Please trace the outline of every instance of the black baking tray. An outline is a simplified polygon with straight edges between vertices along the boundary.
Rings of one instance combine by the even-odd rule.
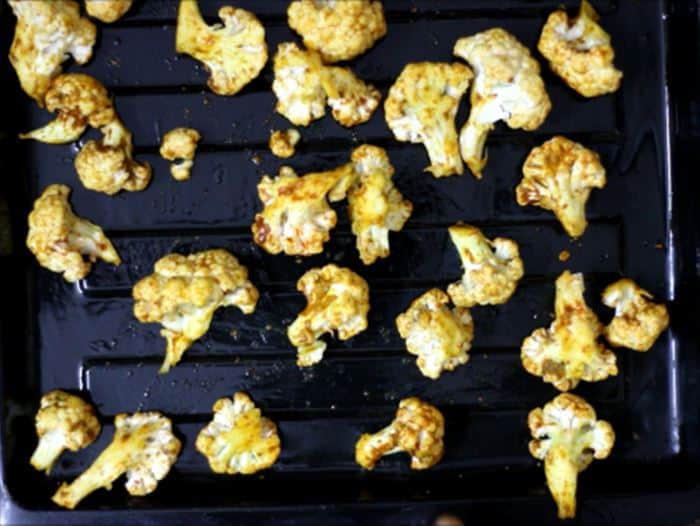
[[[302,260],[265,254],[251,242],[250,225],[258,206],[255,187],[261,176],[283,165],[265,147],[270,130],[289,126],[274,110],[271,65],[236,97],[219,97],[206,90],[206,72],[195,61],[174,52],[176,1],[140,0],[123,20],[101,28],[93,60],[85,67],[70,65],[65,70],[91,73],[113,92],[118,113],[134,134],[137,156],[152,163],[156,175],[147,191],[110,197],[83,189],[71,164],[80,145],[52,146],[16,140],[17,134],[50,119],[22,93],[6,58],[15,20],[4,2],[0,8],[2,112],[0,122],[1,215],[9,216],[11,246],[0,259],[4,282],[1,318],[2,376],[0,523],[4,525],[289,524],[429,524],[439,512],[453,512],[469,524],[557,524],[555,508],[545,488],[543,470],[527,452],[526,412],[556,396],[555,390],[522,370],[518,349],[523,336],[551,321],[554,278],[565,269],[585,272],[588,301],[605,322],[612,314],[599,303],[602,287],[624,274],[670,304],[673,325],[648,354],[618,350],[619,376],[577,388],[615,428],[618,439],[610,459],[594,463],[580,478],[578,524],[689,524],[700,517],[698,344],[698,182],[700,126],[697,11],[694,1],[600,0],[594,2],[614,42],[624,79],[619,93],[590,100],[580,98],[542,67],[554,109],[544,125],[533,134],[498,126],[489,141],[489,162],[482,182],[467,175],[438,180],[421,171],[428,163],[422,146],[394,142],[379,110],[368,124],[346,131],[328,117],[305,129],[298,155],[288,161],[300,174],[346,163],[352,149],[364,141],[386,147],[396,169],[395,184],[414,205],[414,213],[402,232],[391,236],[392,257],[365,268],[358,259],[344,209],[323,255]],[[396,333],[393,320],[421,291],[457,280],[461,269],[445,228],[459,220],[478,225],[489,235],[505,235],[519,241],[527,273],[514,297],[504,306],[475,308],[476,337],[470,363],[434,382],[421,376]],[[142,325],[133,318],[130,288],[164,253],[228,248],[248,266],[262,296],[256,313],[246,317],[233,308],[218,311],[210,330],[167,376],[156,374],[165,349],[156,325]],[[450,61],[455,39],[495,26],[507,28],[533,50],[546,15],[561,4],[575,10],[576,1],[387,0],[388,36],[351,64],[358,75],[386,91],[406,63],[419,60]],[[130,498],[119,481],[111,492],[97,491],[72,512],[57,509],[49,500],[60,481],[73,478],[90,463],[110,438],[115,413],[154,409],[170,415],[185,450],[167,479],[147,498]],[[582,239],[571,242],[549,212],[516,205],[513,192],[528,150],[555,134],[564,134],[598,151],[608,171],[608,187],[593,193],[588,208],[590,224]],[[348,342],[331,341],[325,360],[313,369],[298,370],[284,329],[304,304],[293,285],[306,269],[331,261],[354,268],[371,286],[370,329]],[[98,263],[90,276],[75,286],[38,267],[24,246],[26,219],[32,200],[51,182],[71,186],[73,210],[103,226],[125,261],[117,270]],[[280,427],[284,449],[273,469],[252,477],[214,476],[193,446],[193,437],[209,418],[214,400],[244,389]],[[431,471],[411,473],[403,456],[388,457],[370,474],[353,464],[354,443],[361,432],[375,430],[390,420],[400,398],[417,394],[443,409],[447,427],[445,459]],[[76,454],[65,454],[48,479],[27,464],[35,442],[33,419],[41,393],[54,388],[78,391],[95,403],[105,428],[96,444]],[[181,124],[199,129],[203,138],[190,182],[174,182],[157,150],[162,133]],[[279,42],[298,39],[286,25],[286,0],[239,0],[233,4],[255,11],[266,26],[271,56]],[[213,22],[221,0],[199,0],[203,13]],[[465,99],[457,123],[463,122],[469,107]],[[562,264],[557,255],[570,250],[571,260]]]

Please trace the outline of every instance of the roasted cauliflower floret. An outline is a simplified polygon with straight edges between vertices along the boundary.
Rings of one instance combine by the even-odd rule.
[[[302,36],[305,46],[320,53],[324,61],[329,63],[351,59],[365,52],[373,46],[375,42],[386,34],[387,28],[381,2],[374,0],[294,0],[289,6],[287,12],[289,26]]]
[[[438,463],[444,454],[444,419],[440,411],[435,407],[414,397],[401,400],[395,418],[390,425],[374,434],[363,434],[356,444],[355,458],[357,463],[365,469],[371,470],[383,456],[400,452],[405,452],[411,456],[410,468],[416,470],[428,469]]]
[[[270,420],[262,416],[260,411],[245,393],[237,392],[232,399],[224,398],[217,400],[213,406],[214,418],[198,435],[195,444],[196,449],[208,459],[210,467],[215,473],[238,474],[252,474],[272,466],[279,456],[281,449],[276,425]]]
[[[295,153],[295,148],[301,138],[299,131],[293,128],[283,131],[277,130],[272,132],[269,141],[269,147],[273,155],[282,158],[287,158],[292,157]]]
[[[529,449],[533,457],[543,461],[548,486],[558,508],[559,519],[574,518],[576,511],[576,491],[578,474],[587,468],[594,459],[603,459],[608,457],[614,444],[615,436],[612,426],[606,421],[598,420],[594,409],[583,398],[564,392],[543,407],[532,410],[528,418],[528,425],[533,438],[529,444]]]
[[[572,237],[582,236],[587,226],[585,211],[586,203],[593,188],[603,188],[606,184],[606,172],[600,161],[598,154],[573,141],[561,136],[556,136],[530,152],[523,166],[523,179],[516,189],[516,198],[519,206],[532,205],[553,211],[567,233]]]
[[[139,321],[146,323],[159,322],[163,327],[160,334],[167,340],[166,354],[160,372],[165,373],[178,363],[186,350],[198,339],[208,331],[214,312],[220,307],[237,306],[245,315],[254,312],[259,295],[257,290],[248,279],[247,269],[230,253],[220,248],[187,255],[169,254],[156,262],[154,273],[140,280],[133,288],[134,314]]]
[[[592,382],[604,380],[609,376],[617,374],[616,356],[597,340],[603,331],[602,325],[595,314],[586,304],[583,296],[584,288],[583,276],[566,271],[559,276],[556,282],[555,319],[548,329],[538,328],[522,342],[521,357],[524,368],[531,374],[542,377],[545,382],[551,383],[560,391],[567,391],[576,387],[580,380]]]
[[[661,333],[668,327],[670,320],[666,305],[653,303],[653,296],[630,279],[622,279],[606,287],[602,295],[602,300],[605,305],[615,309],[615,316],[605,330],[605,337],[612,346],[624,347],[638,351],[648,351],[653,345]]]
[[[466,91],[473,76],[472,71],[466,66],[462,64],[422,62],[407,64],[390,89],[384,105],[386,122],[397,140],[404,142],[421,143],[425,146],[431,163],[426,169],[436,177],[440,177],[463,173],[463,165],[460,156],[456,127],[454,122],[460,100]]]
[[[36,257],[40,265],[54,272],[61,273],[66,281],[75,282],[85,277],[90,271],[94,262],[98,259],[118,266],[121,262],[120,257],[110,241],[99,226],[74,214],[68,201],[70,188],[64,185],[49,185],[34,203],[33,209],[29,216],[29,229],[26,241],[27,247]]]
[[[623,74],[615,68],[613,62],[615,54],[609,34],[603,30],[597,22],[599,17],[589,2],[582,0],[579,15],[570,21],[564,8],[551,13],[543,28],[538,44],[538,49],[549,62],[551,69],[571,87],[584,97],[593,97],[618,91]]]
[[[63,483],[51,499],[59,506],[72,509],[86,496],[100,488],[111,489],[112,483],[124,473],[127,478],[125,486],[130,495],[143,496],[149,494],[155,490],[159,481],[165,478],[180,453],[182,443],[173,435],[171,422],[168,418],[157,412],[144,412],[146,413],[120,414],[115,417],[115,432],[111,443],[98,457],[91,466],[70,484]]]
[[[187,54],[205,64],[210,73],[208,84],[212,91],[220,95],[234,95],[259,75],[267,62],[268,56],[264,27],[252,12],[228,6],[222,7],[218,13],[223,25],[208,26],[200,13],[197,0],[180,0],[177,22],[176,37],[176,52]]]
[[[85,0],[85,7],[88,15],[105,23],[111,23],[116,21],[126,14],[126,13],[131,7],[133,0]]]
[[[461,280],[450,285],[447,291],[454,304],[461,307],[471,307],[475,305],[491,305],[505,303],[511,297],[524,273],[524,266],[519,254],[519,247],[515,241],[505,238],[497,238],[489,241],[478,228],[468,225],[455,225],[449,228],[450,237],[459,254],[464,272]]]
[[[164,135],[160,148],[160,155],[165,159],[171,161],[175,161],[170,168],[171,175],[175,180],[182,181],[189,179],[198,143],[201,138],[200,134],[195,129],[180,127],[172,130]]]
[[[405,339],[408,352],[418,356],[417,364],[422,374],[430,379],[438,379],[444,370],[451,371],[460,365],[467,363],[469,359],[468,351],[470,350],[474,334],[474,326],[469,310],[461,307],[450,309],[448,295],[438,289],[431,289],[412,302],[408,310],[396,317],[396,323],[400,336]]]
[[[80,16],[79,5],[73,0],[53,0],[49,1],[31,0],[7,0],[17,18],[14,37],[10,50],[9,58],[17,74],[23,90],[40,105],[44,105],[44,96],[49,87],[52,78],[61,73],[61,64],[71,55],[78,64],[85,64],[90,60],[96,39],[96,27],[87,19]]]
[[[469,37],[459,39],[454,46],[453,53],[468,62],[474,71],[475,77],[471,91],[471,107],[469,119],[460,132],[460,148],[462,157],[475,177],[480,178],[487,161],[485,143],[496,122],[503,120],[510,128],[530,131],[539,128],[551,110],[551,103],[540,74],[540,67],[527,48],[508,32],[500,28],[494,28]]]
[[[381,94],[375,87],[360,80],[348,67],[326,67],[322,77],[322,81],[327,97],[327,103],[331,108],[332,116],[337,122],[346,127],[352,127],[367,122],[371,117],[379,105]]]
[[[303,293],[307,300],[307,305],[288,328],[287,334],[290,341],[297,349],[297,365],[301,367],[311,366],[321,361],[327,344],[319,338],[326,333],[335,334],[336,330],[339,339],[346,340],[365,330],[367,326],[367,314],[369,310],[369,287],[364,279],[349,269],[330,264],[320,268],[311,269],[302,276],[297,283],[297,290]]]
[[[93,407],[81,398],[59,390],[55,390],[45,394],[41,399],[40,408],[35,417],[35,424],[39,442],[31,458],[30,463],[35,469],[49,473],[53,465],[64,450],[77,451],[90,445],[99,435],[101,428]]]

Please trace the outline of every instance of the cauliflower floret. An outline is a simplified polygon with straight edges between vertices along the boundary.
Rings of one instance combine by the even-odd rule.
[[[622,279],[606,287],[602,295],[602,300],[605,305],[615,309],[615,316],[605,330],[605,336],[610,344],[627,348],[638,351],[648,351],[653,345],[661,333],[668,327],[670,320],[667,308],[662,304],[652,303],[653,296],[630,279]]]
[[[531,411],[528,418],[528,423],[533,439],[529,444],[529,449],[533,457],[543,461],[548,486],[558,508],[559,519],[574,518],[576,511],[576,491],[578,474],[587,468],[594,459],[603,459],[608,457],[614,444],[615,436],[612,426],[608,422],[597,419],[595,411],[584,399],[572,394],[561,394],[541,408],[537,408]]]
[[[133,288],[134,316],[140,321],[146,323],[160,322],[163,327],[160,334],[167,340],[166,354],[160,372],[165,373],[178,363],[186,350],[198,339],[208,331],[214,312],[220,307],[237,306],[245,315],[254,312],[259,295],[257,290],[248,279],[247,269],[230,253],[219,248],[188,255],[168,254],[155,263],[154,273],[140,280]]]
[[[538,328],[522,342],[521,357],[524,368],[531,374],[542,377],[545,382],[551,383],[560,391],[567,391],[576,387],[580,380],[592,382],[604,380],[609,376],[617,374],[616,356],[602,344],[597,341],[603,328],[595,313],[588,308],[583,297],[584,285],[582,274],[574,274],[566,271],[556,280],[555,319],[548,329]]]
[[[454,304],[461,307],[471,307],[475,305],[491,305],[505,303],[511,297],[524,273],[523,262],[519,254],[519,247],[515,241],[505,238],[496,238],[492,241],[485,237],[478,228],[467,225],[455,225],[449,228],[450,238],[457,249],[464,269],[464,273],[461,280],[449,285],[447,291]]]
[[[485,141],[497,121],[504,120],[510,128],[530,131],[539,128],[551,110],[551,103],[540,74],[540,67],[527,48],[508,32],[500,28],[494,28],[469,37],[459,39],[454,46],[453,53],[467,61],[474,70],[475,78],[471,92],[471,109],[469,119],[460,132],[460,148],[462,157],[475,177],[480,179],[487,160],[485,153]]]
[[[252,474],[272,466],[280,455],[280,440],[275,423],[262,416],[260,411],[245,393],[239,392],[234,394],[233,399],[223,398],[216,401],[213,407],[214,415],[213,420],[198,434],[195,444],[196,449],[208,459],[210,467],[215,473],[238,474]]]
[[[44,97],[52,78],[61,73],[61,64],[71,55],[78,64],[85,64],[90,60],[96,37],[96,27],[87,19],[80,16],[79,5],[73,0],[9,0],[9,4],[18,20],[9,56],[11,63],[16,71],[23,90],[41,106],[44,102]]]
[[[370,0],[294,0],[289,6],[287,12],[289,26],[303,37],[305,47],[319,52],[325,61],[329,63],[352,59],[370,49],[374,43],[386,34],[387,28],[381,2]]]
[[[268,56],[264,27],[253,13],[229,6],[223,7],[217,12],[224,25],[208,26],[202,17],[196,0],[180,0],[177,22],[176,37],[176,52],[187,54],[204,63],[211,75],[208,84],[212,91],[220,95],[234,95],[259,75],[267,62]]]
[[[293,128],[283,131],[276,130],[272,132],[269,141],[269,147],[273,155],[282,158],[287,158],[292,157],[295,153],[295,148],[301,138],[299,131]]]
[[[457,63],[443,63],[424,62],[407,64],[390,89],[384,105],[386,122],[397,140],[404,142],[423,143],[432,164],[425,169],[437,177],[464,173],[460,155],[456,128],[454,122],[460,100],[466,91],[473,76],[472,72],[467,66]]]
[[[327,96],[327,103],[331,108],[333,117],[337,122],[346,127],[350,127],[367,122],[379,105],[381,94],[373,85],[367,84],[356,77],[349,68],[337,67],[326,67],[322,76],[322,83]]]
[[[419,470],[427,469],[438,463],[444,454],[444,419],[440,411],[435,407],[415,397],[401,400],[396,416],[390,425],[373,434],[363,434],[356,444],[355,458],[357,463],[365,469],[371,470],[383,456],[400,452],[407,452],[411,457],[410,469]]]
[[[418,356],[417,364],[422,374],[430,379],[438,379],[443,370],[451,371],[460,365],[467,363],[469,359],[468,351],[470,350],[474,334],[474,326],[469,310],[461,307],[450,309],[448,305],[449,301],[448,295],[438,289],[431,289],[412,302],[408,310],[396,317],[396,323],[400,336],[405,339],[408,352]]]
[[[121,18],[131,7],[133,0],[85,0],[85,7],[88,15],[105,23],[111,23]]]
[[[339,340],[346,340],[365,330],[367,326],[367,314],[369,310],[369,287],[364,279],[349,269],[330,264],[320,268],[311,269],[302,276],[297,283],[297,290],[303,293],[307,300],[307,306],[289,327],[287,333],[289,340],[297,349],[297,365],[301,367],[311,366],[321,361],[327,344],[319,338],[326,333],[334,334],[337,330]]]
[[[558,75],[572,88],[584,97],[593,97],[618,91],[623,74],[615,68],[613,62],[615,54],[609,34],[603,30],[597,22],[599,17],[589,2],[582,0],[579,15],[570,21],[565,10],[561,9],[550,14],[543,28],[538,44],[538,49],[549,62],[552,70]]]
[[[173,435],[171,420],[156,411],[130,414],[120,414],[115,417],[115,433],[111,443],[107,446],[89,468],[70,484],[63,483],[51,499],[58,505],[72,510],[86,496],[100,488],[111,489],[112,483],[122,475],[126,473],[127,480],[125,486],[130,495],[143,496],[149,494],[155,490],[159,481],[166,477],[181,451],[181,442]]]
[[[110,241],[99,226],[74,214],[68,201],[70,188],[64,185],[49,185],[34,203],[33,211],[29,215],[29,229],[26,241],[27,247],[36,257],[40,265],[54,272],[61,273],[66,281],[75,282],[85,277],[90,271],[94,262],[98,259],[118,266],[121,262],[120,257]]]
[[[516,189],[516,198],[519,206],[532,205],[553,211],[567,233],[572,237],[579,237],[584,233],[587,226],[585,207],[592,188],[603,188],[606,184],[606,172],[600,161],[598,154],[573,141],[561,136],[556,136],[530,152],[523,166],[523,179]]]
[[[197,130],[181,127],[172,130],[165,134],[162,140],[160,151],[160,155],[165,159],[171,161],[177,161],[170,166],[170,171],[173,178],[178,181],[189,180],[191,169],[194,163],[194,159],[197,145],[201,137]]]
[[[59,390],[55,390],[45,394],[41,399],[40,408],[35,417],[35,424],[39,442],[31,458],[30,463],[35,469],[49,473],[54,463],[65,449],[75,452],[88,446],[96,439],[100,432],[101,428],[93,407],[78,397]]]

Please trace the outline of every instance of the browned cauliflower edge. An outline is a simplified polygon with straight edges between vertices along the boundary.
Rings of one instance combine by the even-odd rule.
[[[198,131],[192,128],[178,127],[166,133],[163,137],[159,152],[164,159],[171,161],[175,161],[170,167],[171,176],[178,181],[189,180],[198,143],[201,137]]]
[[[134,0],[85,0],[85,7],[88,15],[105,23],[112,23],[122,18],[131,7]]]
[[[295,148],[301,138],[300,132],[294,128],[290,128],[285,131],[278,130],[272,131],[269,141],[269,147],[274,156],[281,158],[291,158],[295,153]]]

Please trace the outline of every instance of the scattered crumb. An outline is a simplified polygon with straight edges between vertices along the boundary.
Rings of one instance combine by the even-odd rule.
[[[234,329],[231,330],[230,333],[229,333],[232,338],[237,339],[238,337],[238,330],[234,328]]]
[[[559,253],[558,258],[561,262],[565,262],[569,260],[571,256],[571,253],[567,250],[563,250]]]
[[[265,329],[266,331],[270,331],[272,330],[272,326],[270,324],[266,324],[268,325],[265,325]]]
[[[659,242],[658,241],[655,245],[655,248],[661,250],[665,249],[665,245],[663,243]]]
[[[285,131],[274,130],[270,136],[269,147],[273,154],[274,155],[281,158],[287,158],[292,157],[295,153],[295,147],[301,138],[299,131],[293,128],[291,128]]]
[[[251,161],[257,166],[259,166],[261,163],[261,158],[256,154],[251,157]]]

